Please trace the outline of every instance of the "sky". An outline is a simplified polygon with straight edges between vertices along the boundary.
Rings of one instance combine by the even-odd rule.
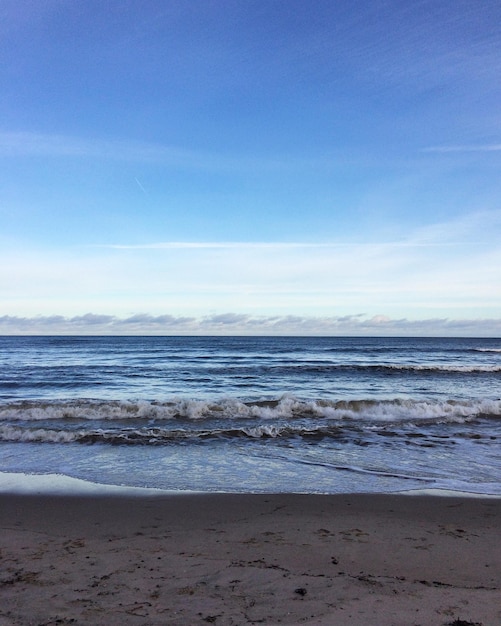
[[[90,0],[0,0],[0,334],[209,334],[440,335],[501,336],[501,3],[497,0]]]

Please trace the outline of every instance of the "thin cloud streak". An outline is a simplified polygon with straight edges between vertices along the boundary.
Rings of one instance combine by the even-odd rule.
[[[433,153],[452,153],[485,152],[497,152],[501,151],[501,144],[488,144],[484,145],[463,145],[441,146],[434,146],[422,149],[422,152]]]
[[[197,165],[205,164],[214,156],[210,155],[202,155],[195,151],[184,150],[168,146],[148,143],[116,140],[90,139],[73,136],[44,134],[35,132],[0,132],[0,156],[55,157],[69,157],[100,158],[116,160],[129,160],[161,162],[172,162],[184,164]]]
[[[316,248],[328,248],[336,246],[348,246],[351,244],[343,243],[338,244],[332,243],[285,242],[226,242],[222,241],[204,242],[173,241],[171,242],[163,242],[140,244],[106,244],[93,247],[121,250],[149,250],[204,249],[256,249],[260,248],[273,249]]]
[[[230,335],[301,336],[460,336],[501,337],[501,318],[456,320],[445,318],[434,318],[419,320],[410,320],[406,318],[394,319],[384,315],[367,316],[363,314],[321,317],[292,315],[278,316],[257,316],[230,312],[200,317],[178,316],[166,314],[156,316],[142,312],[125,318],[108,315],[89,313],[80,316],[66,317],[58,315],[30,317],[0,316],[0,334],[9,335],[205,335],[226,336]]]
[[[167,165],[181,168],[210,171],[224,171],[231,172],[252,170],[258,172],[300,170],[306,167],[327,168],[345,166],[349,164],[361,166],[372,161],[362,155],[346,154],[346,151],[309,158],[288,155],[262,156],[226,154],[147,142],[141,142],[119,139],[102,139],[24,131],[0,131],[0,157],[31,157],[96,159],[114,161],[125,161],[141,163]]]
[[[376,244],[371,242],[278,242],[274,241],[266,242],[247,242],[243,241],[219,242],[215,241],[209,242],[170,241],[172,242],[163,242],[139,244],[95,244],[88,247],[121,250],[165,250],[188,249],[226,249],[230,250],[249,249],[267,249],[271,250],[306,249],[363,248],[378,249],[424,247],[443,247],[464,245],[465,242],[406,241],[380,242]],[[483,242],[473,242],[479,245]]]

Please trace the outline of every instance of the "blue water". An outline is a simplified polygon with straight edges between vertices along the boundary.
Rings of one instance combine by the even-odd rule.
[[[501,339],[297,338],[201,337],[0,337],[0,471],[42,474],[56,473],[101,483],[180,490],[254,492],[386,492],[421,488],[439,488],[501,494]]]

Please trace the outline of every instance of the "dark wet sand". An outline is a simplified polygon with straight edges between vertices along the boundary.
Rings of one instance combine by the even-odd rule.
[[[439,626],[462,620],[486,626],[501,626],[501,499],[489,499],[386,495],[192,495],[152,497],[0,495],[0,625],[85,624],[182,625],[309,624],[316,625]]]

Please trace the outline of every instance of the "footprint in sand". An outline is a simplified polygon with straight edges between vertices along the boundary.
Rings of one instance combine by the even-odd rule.
[[[342,535],[342,539],[346,541],[365,543],[369,542],[368,541],[369,534],[357,528],[344,531],[340,531],[339,535]]]

